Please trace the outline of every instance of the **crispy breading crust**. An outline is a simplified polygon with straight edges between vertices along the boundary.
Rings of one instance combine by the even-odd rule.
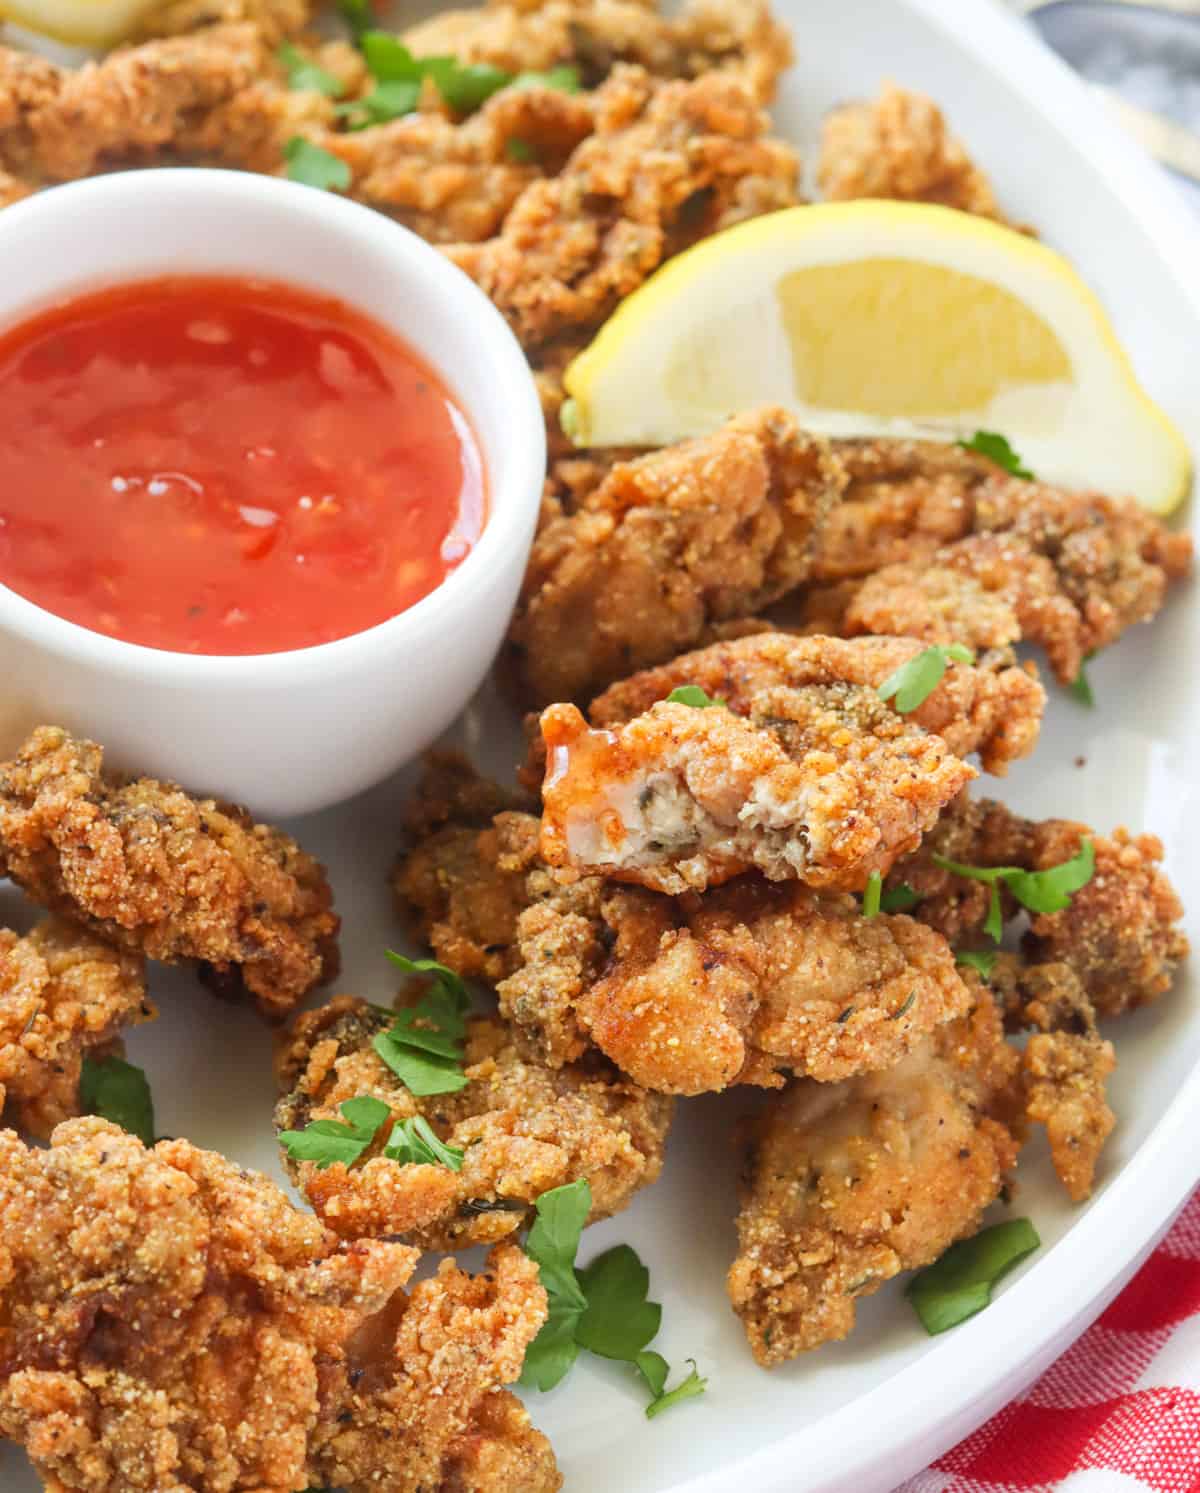
[[[489,1273],[471,1280],[447,1261],[436,1277],[403,1294],[418,1253],[393,1243],[367,1240],[341,1245],[313,1217],[297,1212],[273,1183],[183,1141],[161,1142],[153,1151],[105,1120],[87,1119],[60,1125],[47,1152],[27,1149],[9,1131],[0,1134],[0,1431],[24,1445],[49,1487],[85,1493],[182,1493],[185,1488],[253,1488],[260,1493],[290,1493],[307,1484],[337,1484],[352,1493],[413,1493],[462,1487],[467,1469],[487,1463],[509,1469],[495,1493],[552,1493],[560,1484],[548,1446],[500,1387],[518,1376],[526,1346],[545,1319],[546,1299],[534,1265],[517,1249],[503,1246],[491,1256]]]
[[[218,979],[235,972],[266,1016],[278,1019],[317,984],[336,974],[338,920],[323,868],[280,830],[254,823],[243,809],[191,797],[176,786],[145,778],[126,781],[104,773],[102,747],[73,738],[60,728],[43,727],[34,732],[12,761],[0,765],[0,868],[44,906],[82,922],[109,943],[168,963],[199,959]]]
[[[817,181],[825,198],[838,201],[868,198],[926,202],[945,206],[1014,226],[1001,212],[986,174],[973,163],[960,142],[950,134],[942,112],[929,97],[888,83],[871,103],[851,103],[831,111],[823,123]]]
[[[849,1334],[854,1324],[857,1301],[900,1272],[931,1264],[952,1242],[978,1231],[984,1209],[996,1199],[1015,1163],[1022,1136],[1016,1052],[1006,1045],[998,1012],[984,989],[973,981],[973,1010],[962,1018],[939,1028],[897,1066],[828,1087],[800,1081],[770,1102],[752,1132],[738,1219],[739,1253],[728,1275],[728,1291],[757,1362],[767,1368]]]
[[[101,1056],[121,1051],[119,1035],[123,1028],[153,1019],[157,1014],[146,995],[144,962],[137,954],[116,950],[64,919],[48,918],[23,937],[0,927],[0,1112],[11,1125],[40,1139],[46,1139],[57,1124],[80,1114],[80,1076],[84,1055]]]
[[[877,688],[889,675],[923,649],[920,641],[902,638],[861,638],[849,640],[773,633],[757,633],[677,657],[667,665],[638,673],[609,688],[593,702],[589,714],[595,726],[608,727],[633,719],[680,686],[694,683],[741,715],[753,712],[755,699],[764,689],[839,684]],[[1002,774],[1010,763],[1030,753],[1036,742],[1046,694],[1033,675],[1018,667],[990,668],[951,664],[940,683],[907,719],[943,739],[951,752],[962,759],[977,751],[987,772]]]
[[[585,1177],[592,1188],[592,1223],[624,1208],[635,1192],[658,1179],[673,1101],[638,1088],[596,1055],[581,1063],[552,1070],[523,1051],[515,1033],[496,1017],[480,1016],[469,1021],[464,1062],[469,1085],[458,1093],[417,1099],[387,1068],[372,1048],[372,1039],[391,1025],[388,1014],[346,996],[301,1017],[277,1062],[283,1097],[275,1112],[276,1131],[303,1129],[311,1120],[339,1118],[339,1105],[363,1094],[387,1103],[396,1121],[422,1114],[444,1143],[464,1151],[463,1169],[399,1164],[379,1154],[388,1137],[382,1129],[365,1161],[348,1170],[341,1162],[320,1171],[312,1163],[287,1161],[291,1174],[326,1225],[345,1237],[402,1235],[423,1248],[450,1249],[507,1238],[530,1221],[534,1202],[545,1191]]]
[[[677,15],[661,16],[644,0],[550,0],[540,5],[492,4],[484,8],[445,11],[406,31],[403,39],[415,55],[451,55],[467,63],[485,63],[511,72],[542,71],[567,63],[579,68],[585,86],[593,87],[607,77],[617,63],[635,63],[662,78],[694,78],[717,69],[732,71],[748,83],[761,103],[770,103],[778,76],[793,60],[789,32],[773,18],[767,0],[690,0]]]
[[[770,408],[737,418],[713,436],[617,465],[567,513],[551,517],[538,534],[509,636],[511,662],[525,700],[538,705],[560,700],[583,701],[616,679],[695,646],[712,623],[746,614],[790,591],[808,575],[814,539],[845,480],[826,442],[803,434],[784,411]]]
[[[887,882],[891,888],[906,884],[922,895],[912,914],[957,943],[981,931],[988,912],[989,887],[934,865],[933,854],[972,866],[1012,866],[1031,871],[1045,870],[1077,856],[1085,836],[1093,840],[1095,874],[1059,913],[1033,915],[1022,941],[1023,955],[1030,964],[1064,963],[1077,973],[1086,996],[1100,1016],[1114,1016],[1157,999],[1170,988],[1176,968],[1189,951],[1188,939],[1178,925],[1184,911],[1172,884],[1159,868],[1164,849],[1157,837],[1116,829],[1111,836],[1097,834],[1085,825],[1065,820],[1028,821],[993,800],[973,800],[965,793],[950,806],[916,852],[896,864]],[[1019,910],[1009,893],[1001,890],[1002,911],[1006,920]]]
[[[575,706],[553,706],[540,718],[548,765],[543,794],[541,853],[547,864],[632,882],[663,892],[701,891],[754,867],[775,880],[796,878],[817,889],[861,891],[871,874],[886,874],[897,857],[913,849],[943,807],[976,772],[951,754],[940,739],[911,724],[863,687],[838,685],[767,689],[757,696],[749,720],[725,710],[662,702],[616,730],[591,730]]]
[[[514,205],[498,235],[487,242],[448,247],[450,258],[476,280],[507,318],[528,351],[578,329],[593,329],[668,257],[725,226],[797,202],[798,163],[793,149],[768,135],[769,122],[747,85],[735,76],[713,71],[692,81],[659,82],[639,68],[619,67],[594,96],[595,128],[556,177],[531,184]]]

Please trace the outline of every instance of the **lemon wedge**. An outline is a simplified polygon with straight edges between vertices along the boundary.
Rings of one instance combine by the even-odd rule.
[[[834,436],[899,435],[950,440],[987,430],[1004,434],[1027,466],[1045,481],[1134,497],[1151,511],[1166,513],[1183,501],[1191,482],[1191,459],[1182,435],[1142,389],[1100,303],[1063,257],[1032,239],[983,219],[937,206],[866,201],[800,207],[765,216],[717,235],[674,259],[625,302],[565,374],[569,428],[578,445],[659,445],[710,432],[733,413],[769,402],[785,405],[809,428]]]
[[[39,35],[76,47],[106,48],[135,35],[144,19],[163,6],[164,0],[0,0],[0,17]]]

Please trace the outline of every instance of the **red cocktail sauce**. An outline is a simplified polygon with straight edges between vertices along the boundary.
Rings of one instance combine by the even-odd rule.
[[[468,553],[485,523],[485,476],[470,422],[432,370],[395,335],[345,304],[285,285],[250,280],[180,277],[136,283],[80,296],[0,335],[0,582],[51,612],[97,632],[156,648],[219,656],[301,649],[360,632],[405,610],[437,587]]]

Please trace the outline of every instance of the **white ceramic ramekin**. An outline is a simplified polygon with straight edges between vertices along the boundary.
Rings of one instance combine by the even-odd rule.
[[[470,415],[482,448],[489,484],[489,521],[471,554],[441,586],[406,612],[365,632],[319,647],[260,656],[192,656],[115,641],[55,616],[0,585],[0,753],[7,756],[29,728],[40,722],[60,724],[105,744],[114,765],[177,780],[191,789],[242,801],[261,817],[279,817],[324,808],[376,783],[428,745],[460,713],[494,659],[517,593],[533,533],[545,466],[544,428],[535,388],[519,346],[485,295],[435,250],[385,217],[331,194],[277,179],[217,170],[159,169],[104,176],[52,189],[0,212],[0,329],[77,292],[166,273],[255,275],[338,296],[401,334],[433,365]]]

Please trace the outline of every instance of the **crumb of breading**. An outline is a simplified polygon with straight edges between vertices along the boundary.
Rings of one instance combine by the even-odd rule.
[[[374,1052],[373,1039],[392,1025],[388,1014],[349,997],[341,997],[299,1018],[277,1064],[283,1096],[275,1112],[276,1131],[301,1130],[312,1120],[339,1118],[339,1105],[364,1094],[388,1104],[394,1122],[422,1115],[444,1144],[463,1151],[462,1169],[457,1173],[439,1165],[402,1165],[381,1155],[391,1125],[381,1129],[364,1161],[349,1169],[340,1162],[320,1171],[312,1163],[287,1161],[294,1179],[326,1225],[345,1237],[402,1235],[422,1248],[450,1249],[505,1239],[530,1222],[533,1205],[541,1193],[584,1177],[591,1187],[593,1223],[625,1207],[635,1192],[658,1179],[673,1101],[640,1089],[593,1053],[585,1062],[551,1069],[523,1050],[516,1033],[495,1016],[477,1016],[468,1021],[463,1065],[468,1085],[457,1093],[416,1098]]]
[[[9,1125],[44,1140],[58,1123],[80,1114],[80,1080],[83,1059],[119,1053],[122,1029],[153,1019],[157,1013],[147,998],[143,959],[133,953],[116,950],[65,919],[47,918],[24,937],[0,927],[0,1112]]]
[[[244,810],[209,799],[194,799],[176,786],[145,778],[126,780],[104,772],[102,748],[51,726],[37,729],[11,761],[0,765],[0,868],[38,902],[81,923],[113,945],[168,963],[198,959],[220,980],[234,972],[267,1017],[281,1017],[313,987],[336,974],[338,921],[323,868],[280,830],[255,823]]]

